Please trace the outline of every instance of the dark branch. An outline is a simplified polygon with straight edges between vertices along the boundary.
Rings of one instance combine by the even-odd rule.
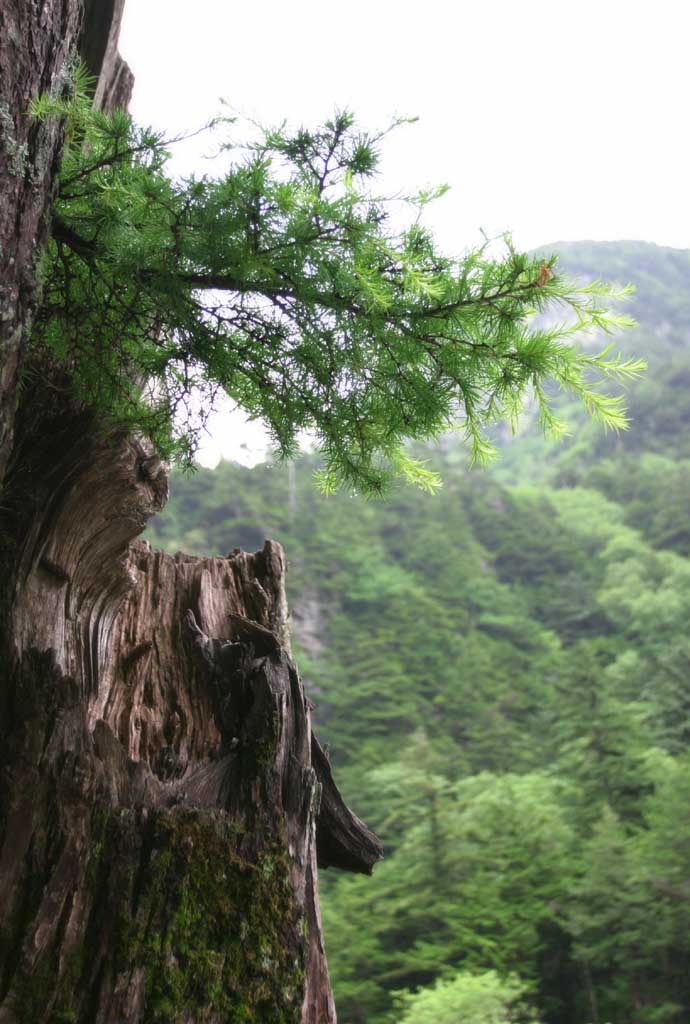
[[[322,787],[320,811],[317,820],[316,837],[318,866],[322,868],[333,867],[357,873],[371,874],[374,866],[384,855],[383,848],[374,834],[345,804],[334,780],[328,759],[316,736],[312,732],[311,743],[312,766]]]

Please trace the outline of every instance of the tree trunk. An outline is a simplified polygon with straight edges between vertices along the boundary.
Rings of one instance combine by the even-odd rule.
[[[42,93],[67,94],[78,51],[94,75],[98,75],[97,101],[105,110],[128,104],[133,77],[117,52],[117,41],[124,0],[86,0],[84,5],[78,0],[5,0],[0,4],[0,479],[1,483],[11,448],[20,377],[37,294],[37,265],[48,235],[47,215],[50,205],[63,142],[61,125],[55,121],[32,122],[28,115],[29,102]]]
[[[35,192],[12,222],[5,209],[0,222],[6,252],[9,323],[0,402],[7,462],[0,517],[0,1024],[259,1021],[327,1024],[335,1019],[319,918],[317,863],[368,873],[382,852],[374,836],[344,807],[326,758],[311,732],[310,709],[290,653],[284,586],[285,560],[280,546],[269,541],[261,552],[205,559],[156,552],[135,537],[167,498],[166,472],[144,440],[106,432],[91,411],[73,408],[59,374],[35,366],[18,402],[14,388],[35,295],[32,232],[41,244],[52,169],[37,187],[10,181],[6,195]],[[45,67],[58,68],[79,30],[77,2],[32,4],[14,0],[0,14],[0,57],[23,78],[12,87],[15,125],[31,91],[52,80],[32,70],[38,52]],[[94,66],[112,69],[97,93],[108,103],[123,97],[129,80],[113,46],[121,5],[93,4],[81,46]],[[59,154],[59,131],[52,129],[31,144],[35,153]],[[3,47],[29,47],[22,61],[9,65]]]
[[[27,115],[28,101],[42,92],[61,91],[67,86],[69,58],[76,44],[80,16],[78,0],[48,0],[40,5],[27,0],[9,0],[0,5],[0,283],[0,481],[3,475],[11,446],[19,376],[36,293],[36,260],[47,238],[46,213],[51,199],[56,163],[59,159],[62,139],[60,127],[54,123],[32,124]]]

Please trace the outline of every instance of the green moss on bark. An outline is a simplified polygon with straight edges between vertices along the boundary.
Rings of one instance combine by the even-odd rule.
[[[122,952],[130,969],[143,968],[146,976],[146,1024],[174,1024],[194,1011],[196,1019],[233,1024],[262,1021],[266,1024],[297,1024],[300,1018],[303,987],[305,946],[302,934],[302,916],[294,901],[289,862],[284,850],[276,844],[266,849],[255,864],[236,854],[233,825],[224,820],[183,813],[160,815],[154,825],[150,857],[133,914],[122,930]]]
[[[293,893],[289,857],[280,841],[267,842],[255,860],[237,853],[243,835],[236,822],[221,812],[165,811],[151,816],[146,824],[137,814],[100,810],[93,812],[93,844],[84,870],[91,903],[88,925],[80,942],[67,951],[61,929],[30,971],[20,964],[12,979],[12,1003],[19,1020],[65,1024],[93,1020],[93,1004],[104,976],[119,977],[126,984],[143,972],[144,996],[140,1024],[181,1024],[190,1020],[212,1024],[299,1024],[304,987],[304,965],[307,947],[304,916]],[[5,944],[13,937],[5,931]]]

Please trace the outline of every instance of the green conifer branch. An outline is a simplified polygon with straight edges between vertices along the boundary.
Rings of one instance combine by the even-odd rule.
[[[419,213],[445,190],[430,190],[405,201],[411,216],[401,229],[393,218],[389,201],[369,190],[383,136],[360,132],[350,112],[339,112],[317,131],[273,129],[248,146],[233,148],[234,161],[223,177],[177,180],[166,174],[169,142],[120,113],[108,116],[93,110],[81,85],[71,101],[41,98],[33,107],[34,117],[63,117],[68,139],[53,212],[53,237],[44,270],[44,301],[36,319],[34,351],[68,366],[77,399],[100,408],[109,419],[148,432],[165,456],[190,462],[213,397],[223,391],[253,416],[264,419],[281,454],[294,454],[298,432],[310,429],[325,457],[324,487],[346,485],[379,494],[397,474],[430,488],[437,482],[402,450],[407,439],[433,437],[459,421],[470,441],[473,461],[484,461],[493,454],[485,429],[500,416],[515,423],[523,403],[535,393],[545,430],[560,432],[542,385],[549,379],[574,393],[602,423],[620,430],[626,423],[622,402],[600,390],[601,381],[634,378],[644,366],[640,361],[623,361],[608,348],[593,357],[572,344],[576,331],[614,330],[630,322],[610,309],[626,293],[595,282],[579,288],[557,274],[556,259],[518,253],[507,239],[503,259],[494,259],[486,245],[456,260],[439,252]],[[564,324],[543,328],[534,316],[560,304],[571,310]]]

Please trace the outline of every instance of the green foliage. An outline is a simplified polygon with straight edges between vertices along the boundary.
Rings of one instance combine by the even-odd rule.
[[[152,537],[171,547],[223,553],[239,544],[258,549],[267,535],[281,539],[290,559],[288,583],[298,658],[316,708],[316,728],[329,743],[336,775],[350,804],[381,836],[388,854],[371,879],[321,873],[322,903],[331,974],[342,1024],[394,1024],[427,1010],[439,1020],[456,978],[493,975],[497,987],[516,982],[529,996],[530,1016],[552,1023],[683,1024],[690,1012],[690,855],[684,823],[690,798],[688,672],[690,667],[686,425],[673,387],[663,434],[631,432],[611,443],[584,428],[574,443],[544,456],[528,432],[505,444],[503,464],[483,473],[467,470],[467,452],[455,437],[444,438],[440,451],[414,448],[409,455],[443,477],[445,487],[431,500],[417,490],[398,486],[385,504],[361,502],[342,492],[326,498],[311,486],[317,458],[247,470],[226,464],[191,478],[173,476],[170,509],[153,524]],[[632,245],[605,249],[596,274],[635,277],[635,260],[643,259],[637,340],[656,366],[672,349],[682,362],[684,295],[666,294],[662,277],[685,264],[673,253]],[[656,335],[651,318],[658,307],[670,319]],[[394,993],[403,988],[416,1003],[396,1009]],[[635,406],[648,381],[631,391]]]
[[[382,829],[385,840],[393,817],[396,829],[405,828],[392,847],[394,855],[377,870],[374,881],[341,879],[325,897],[324,920],[331,949],[338,951],[332,959],[333,981],[347,1019],[356,999],[365,1010],[363,1020],[377,1019],[380,984],[389,989],[423,986],[438,976],[444,965],[479,971],[490,968],[505,976],[518,969],[526,980],[536,981],[548,926],[558,924],[552,907],[565,899],[574,876],[572,857],[576,836],[559,804],[568,802],[564,783],[538,774],[499,777],[484,773],[454,785],[419,768],[411,772],[408,763],[386,768],[385,788],[379,799],[387,801],[389,816]],[[364,961],[359,944],[346,941],[348,929],[368,899],[373,910]]]
[[[407,992],[397,996],[397,1009],[400,1014],[399,1024],[468,1024],[528,1024],[527,1013],[520,1005],[525,993],[525,988],[516,977],[501,979],[493,970],[479,974],[459,973],[451,979],[437,981],[435,985],[413,994]]]
[[[243,147],[233,140],[228,119],[215,123],[231,166],[223,176],[176,180],[165,173],[169,142],[155,132],[135,126],[123,112],[107,116],[92,109],[80,82],[69,102],[43,97],[34,104],[33,117],[65,120],[67,141],[53,209],[51,246],[44,265],[44,299],[34,329],[34,349],[69,367],[76,396],[116,421],[151,434],[163,453],[191,461],[204,419],[219,391],[227,394],[251,416],[263,418],[282,457],[296,453],[299,432],[310,429],[324,458],[320,479],[326,492],[345,484],[378,494],[396,475],[433,490],[439,479],[403,449],[406,438],[432,438],[456,423],[470,442],[472,461],[486,461],[493,449],[485,430],[499,418],[515,424],[524,401],[534,395],[544,432],[563,433],[544,384],[551,382],[580,399],[592,417],[616,431],[628,425],[620,396],[606,392],[606,382],[638,376],[643,363],[613,355],[609,346],[596,355],[573,346],[576,335],[593,330],[607,332],[630,322],[609,307],[627,292],[594,282],[578,287],[556,271],[556,258],[517,253],[508,240],[501,260],[492,258],[486,245],[455,260],[440,253],[423,221],[424,209],[440,190],[394,201],[371,192],[382,137],[361,131],[350,112],[338,112],[318,130],[264,130]],[[533,315],[561,307],[563,323]]]

